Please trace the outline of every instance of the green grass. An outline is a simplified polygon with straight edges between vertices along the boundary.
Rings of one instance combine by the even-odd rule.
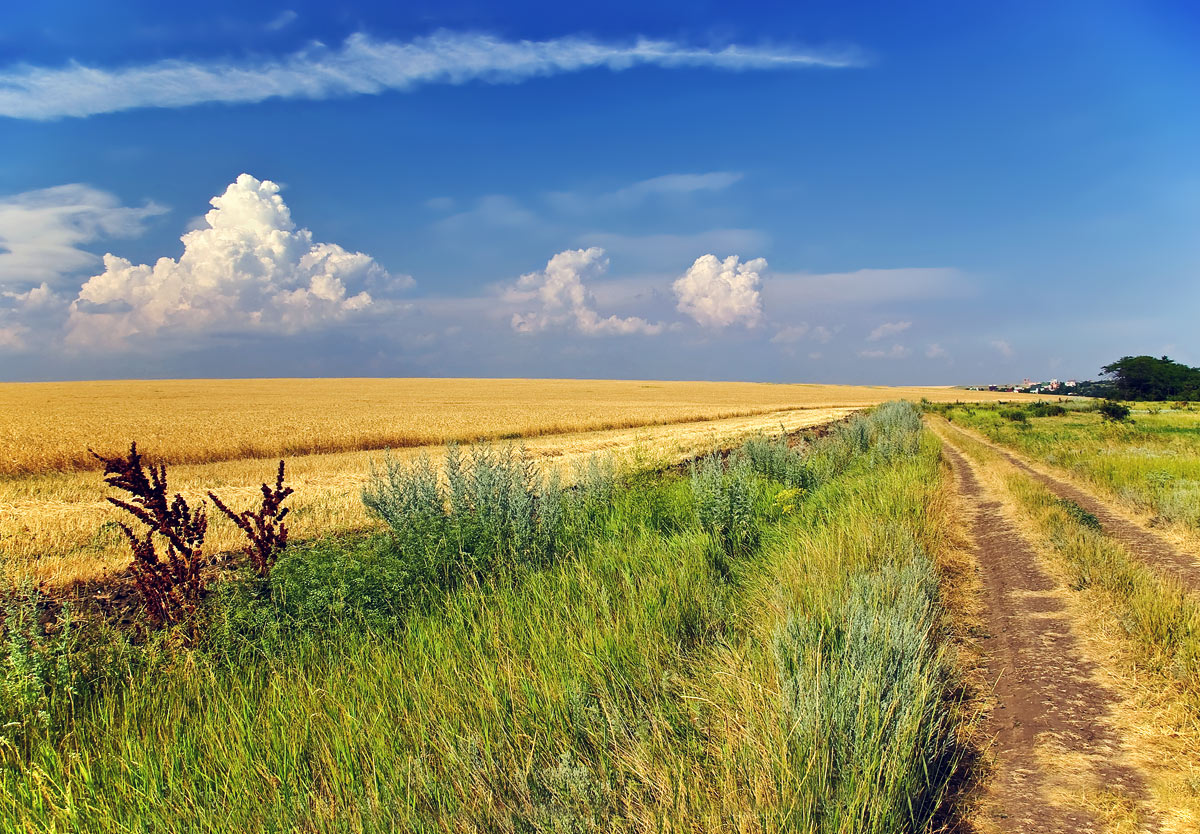
[[[1129,701],[1150,712],[1137,719],[1151,726],[1141,728],[1151,755],[1164,761],[1155,790],[1159,806],[1186,810],[1192,820],[1200,809],[1200,785],[1195,776],[1200,746],[1200,603],[1172,577],[1161,574],[1104,532],[1097,518],[1073,502],[1059,497],[1025,473],[1010,469],[1003,477],[1005,488],[1042,542],[1054,566],[1071,590],[1081,596],[1098,644],[1112,648],[1114,661],[1122,667],[1119,678],[1142,695]],[[996,453],[976,441],[966,441],[961,448],[984,465],[996,463]]]
[[[1025,408],[1028,420],[1015,422],[1003,416],[1013,408],[981,405],[956,405],[937,409],[953,422],[980,431],[991,439],[1042,462],[1066,470],[1095,485],[1130,508],[1195,528],[1200,528],[1200,411],[1174,408],[1164,403],[1135,406],[1132,422],[1114,423],[1091,411],[1081,410],[1085,403],[1070,403],[1071,409],[1061,416],[1036,417],[1033,407]]]
[[[1163,678],[1176,682],[1186,694],[1193,713],[1200,718],[1200,606],[1176,581],[1160,574],[1130,554],[1122,545],[1105,535],[1094,517],[1074,504],[1055,497],[1048,489],[1021,474],[1009,477],[1008,487],[1023,509],[1029,512],[1066,568],[1072,589],[1088,593],[1112,613],[1145,665]]]
[[[962,767],[955,741],[958,715],[931,555],[940,547],[944,520],[930,510],[939,487],[938,449],[908,407],[890,405],[807,446],[802,461],[780,461],[781,452],[699,465],[708,475],[642,474],[618,483],[610,498],[586,509],[584,532],[556,537],[553,558],[489,560],[445,583],[426,575],[428,547],[416,562],[389,537],[331,539],[286,552],[267,583],[240,582],[213,600],[207,642],[190,649],[155,640],[146,648],[94,637],[77,650],[76,693],[50,686],[40,722],[10,728],[0,767],[0,829],[29,831],[704,831],[748,825],[770,831],[841,832],[929,831],[950,809],[949,787]],[[770,478],[768,468],[806,474],[807,491]],[[753,536],[729,536],[728,519],[754,524]]]

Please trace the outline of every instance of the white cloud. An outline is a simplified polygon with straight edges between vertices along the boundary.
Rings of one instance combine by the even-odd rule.
[[[9,325],[5,326],[0,326],[0,349],[13,351],[20,350],[25,347],[24,335],[28,332],[28,328],[21,325]]]
[[[740,264],[739,256],[733,255],[722,261],[713,255],[707,254],[697,259],[684,275],[674,281],[673,288],[678,300],[677,309],[691,317],[702,326],[716,328],[739,324],[749,327],[757,326],[762,321],[762,308],[759,290],[761,272],[767,270],[767,261],[761,257]]]
[[[773,308],[777,305],[788,307],[800,304],[876,304],[895,301],[946,298],[965,295],[973,290],[973,283],[969,276],[954,268],[896,268],[892,269],[866,269],[842,273],[773,273],[771,282],[764,292],[768,304]]]
[[[652,335],[662,332],[663,325],[650,323],[639,317],[624,318],[612,315],[602,319],[596,310],[594,297],[584,282],[599,277],[607,270],[608,260],[603,249],[592,247],[587,249],[567,250],[552,256],[544,270],[523,275],[507,294],[507,300],[519,303],[538,302],[541,310],[514,314],[511,320],[512,329],[525,333],[534,333],[554,327],[571,326],[588,335],[611,335],[640,333]]]
[[[265,25],[266,31],[279,31],[289,26],[298,19],[298,15],[294,10],[288,9],[283,11]]]
[[[792,345],[802,340],[811,330],[810,326],[806,323],[786,326],[777,331],[775,335],[770,339],[770,343],[782,345]]]
[[[46,282],[22,292],[0,291],[0,348],[7,351],[32,350],[45,344],[60,328],[68,298],[55,292]]]
[[[798,344],[805,340],[822,344],[828,344],[839,330],[843,329],[841,325],[831,328],[823,325],[811,326],[805,321],[795,325],[787,325],[780,328],[770,340],[771,343],[780,346],[787,353],[794,355]]]
[[[925,353],[925,356],[930,359],[939,358],[944,358],[948,356],[946,351],[939,343],[932,343],[927,346]]]
[[[663,175],[639,181],[611,192],[597,194],[584,191],[550,192],[545,195],[546,200],[555,210],[573,213],[589,213],[597,211],[626,210],[641,204],[652,198],[679,198],[702,192],[716,192],[724,190],[741,180],[744,176],[740,172],[717,171],[704,173],[679,173]]]
[[[1006,358],[1010,358],[1014,355],[1014,351],[1008,341],[1001,339],[991,340],[990,344],[1000,355]]]
[[[27,311],[41,310],[54,307],[63,298],[55,293],[47,283],[43,283],[24,292],[0,292],[0,296],[10,300],[10,306],[18,310]]]
[[[146,218],[165,212],[164,208],[148,203],[140,208],[122,206],[114,195],[82,184],[69,184],[22,193],[0,198],[0,291],[24,291],[46,283],[58,287],[71,273],[94,266],[100,258],[80,247],[102,237],[133,237],[142,232]]]
[[[878,341],[885,338],[899,334],[909,329],[912,324],[910,321],[902,321],[898,322],[890,322],[884,323],[873,329],[867,337],[867,341]]]
[[[287,333],[319,327],[373,307],[373,299],[367,289],[390,294],[414,283],[408,276],[391,276],[367,254],[350,252],[335,244],[315,243],[309,229],[297,229],[275,183],[243,174],[212,202],[214,208],[205,215],[206,227],[183,234],[184,252],[178,260],[162,257],[154,265],[133,263],[109,253],[104,258],[105,271],[87,280],[70,309],[68,341],[80,345],[101,343],[122,344],[131,338],[149,336],[166,329],[183,332],[233,332],[262,330]]]
[[[631,235],[597,232],[582,235],[577,241],[584,246],[599,246],[616,257],[637,259],[648,268],[677,270],[679,262],[694,257],[695,251],[745,251],[765,248],[769,241],[765,233],[752,229],[718,228],[692,234],[665,234]]]
[[[908,348],[900,344],[895,344],[888,350],[879,349],[859,351],[859,356],[864,358],[873,359],[899,359],[907,357],[911,352]]]
[[[742,179],[744,175],[739,172],[719,171],[698,174],[692,173],[663,175],[640,181],[614,192],[612,196],[619,199],[623,198],[637,200],[650,195],[677,194],[688,194],[700,191],[717,191],[724,190]]]
[[[831,330],[831,329],[824,326],[817,326],[812,333],[812,339],[820,343],[826,344],[832,340],[837,330],[841,329],[841,325]]]
[[[539,225],[538,217],[514,199],[505,195],[493,194],[479,197],[472,208],[445,217],[432,224],[439,232],[454,236],[456,240],[472,229],[480,227],[496,229],[509,229],[526,228]],[[435,210],[446,210],[453,207],[453,202],[444,202],[436,198],[426,205]]]
[[[315,99],[372,94],[436,83],[461,84],[473,81],[512,83],[531,78],[598,68],[620,71],[641,65],[665,67],[705,67],[728,71],[796,69],[810,67],[853,67],[863,63],[855,53],[732,45],[717,49],[692,47],[675,41],[640,39],[630,44],[571,37],[537,41],[507,41],[490,35],[440,32],[407,42],[377,40],[361,33],[350,36],[340,47],[332,49],[319,44],[285,57],[256,62],[168,60],[113,69],[71,64],[57,69],[24,65],[0,73],[0,115],[28,119],[80,117],[141,107],[181,107],[207,102],[259,102],[273,97]]]

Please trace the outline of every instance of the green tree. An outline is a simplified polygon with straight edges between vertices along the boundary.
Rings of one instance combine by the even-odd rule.
[[[1172,399],[1195,399],[1200,393],[1200,368],[1193,368],[1174,361],[1165,356],[1157,359],[1146,355],[1136,356],[1126,356],[1102,368],[1102,373],[1111,379],[1113,387],[1113,398],[1131,400],[1162,401]]]

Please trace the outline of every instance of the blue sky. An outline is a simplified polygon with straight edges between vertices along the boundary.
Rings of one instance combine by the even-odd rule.
[[[1148,352],[1200,364],[1195,315],[1200,306],[1200,14],[1190,3],[805,4],[487,4],[449,2],[392,4],[204,4],[49,2],[8,10],[0,35],[0,378],[12,380],[151,376],[546,376],[935,384],[1091,375],[1120,354]]]

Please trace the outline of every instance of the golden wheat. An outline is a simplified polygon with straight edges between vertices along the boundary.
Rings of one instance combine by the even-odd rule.
[[[0,473],[0,563],[10,580],[27,577],[53,585],[97,579],[128,565],[127,549],[114,523],[121,515],[103,500],[107,492],[86,448],[119,455],[133,438],[150,461],[171,463],[171,489],[198,501],[209,488],[240,509],[254,504],[258,484],[273,476],[272,456],[288,458],[288,482],[296,487],[288,523],[297,539],[370,525],[358,495],[371,463],[386,446],[407,457],[438,450],[414,447],[457,440],[521,438],[531,454],[569,476],[573,463],[597,452],[628,459],[643,455],[656,463],[672,463],[765,429],[795,429],[835,420],[857,408],[900,397],[954,400],[968,392],[949,388],[902,388],[734,383],[490,380],[215,380],[0,384],[0,434],[4,449]],[[213,515],[207,550],[228,551],[241,545],[241,535],[224,517]],[[971,398],[997,396],[970,391]]]
[[[183,380],[0,384],[0,476],[99,468],[87,449],[110,455],[122,454],[133,438],[157,460],[167,463],[202,463],[249,458],[269,458],[442,444],[457,441],[526,437],[750,415],[795,408],[872,405],[893,398],[953,400],[967,393],[958,389],[737,383],[562,380],[394,379],[279,379],[271,380]],[[971,392],[971,399],[1010,396]]]

